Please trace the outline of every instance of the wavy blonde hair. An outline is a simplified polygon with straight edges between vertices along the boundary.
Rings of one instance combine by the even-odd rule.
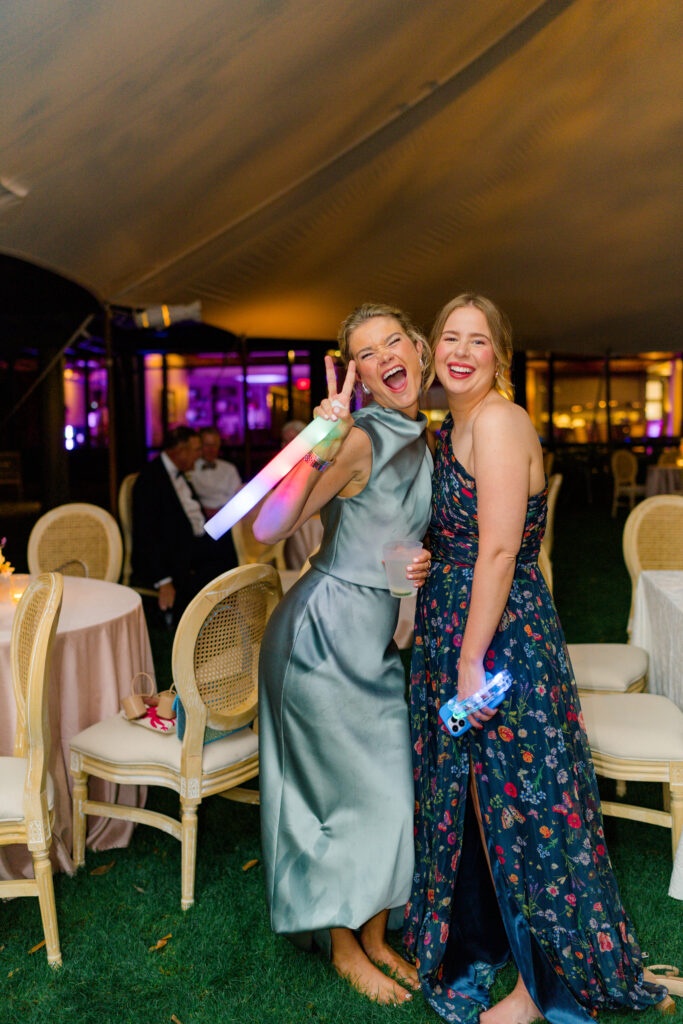
[[[514,390],[510,377],[510,373],[513,351],[511,326],[507,317],[489,298],[473,293],[462,293],[446,304],[438,314],[429,337],[429,345],[432,363],[435,349],[438,344],[446,322],[455,309],[471,306],[476,307],[484,314],[491,334],[492,345],[496,361],[496,375],[494,379],[493,387],[510,400],[514,400]]]
[[[414,325],[407,314],[401,310],[386,304],[372,303],[366,303],[359,306],[350,313],[340,325],[337,337],[339,347],[344,364],[348,365],[351,358],[350,347],[350,339],[353,331],[366,322],[376,317],[389,317],[397,321],[403,331],[417,348],[418,340],[422,345],[421,361],[422,369],[422,390],[426,391],[434,379],[433,352],[425,337]]]

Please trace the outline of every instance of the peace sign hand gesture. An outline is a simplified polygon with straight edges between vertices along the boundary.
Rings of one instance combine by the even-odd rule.
[[[314,417],[321,417],[327,420],[335,421],[336,425],[334,430],[321,442],[315,447],[314,452],[319,455],[327,461],[331,461],[336,455],[340,448],[343,441],[351,429],[354,422],[350,412],[350,402],[355,382],[356,373],[355,362],[350,360],[341,391],[337,393],[337,382],[334,363],[330,356],[325,356],[325,366],[328,391],[328,395],[314,411]]]

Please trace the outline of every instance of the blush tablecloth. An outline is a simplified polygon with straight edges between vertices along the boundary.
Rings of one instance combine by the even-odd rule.
[[[661,494],[680,493],[683,489],[683,469],[675,466],[648,466],[646,477],[646,498]]]
[[[152,655],[140,596],[128,587],[92,579],[65,577],[62,607],[53,648],[48,699],[51,745],[49,769],[55,784],[55,816],[52,851],[53,867],[72,874],[74,867],[71,857],[72,836],[71,776],[69,770],[69,740],[86,727],[119,711],[121,698],[130,693],[132,677],[139,671],[146,671],[154,678]],[[12,755],[16,720],[16,711],[10,671],[10,635],[14,606],[2,603],[0,607],[0,756]],[[96,850],[127,846],[132,832],[132,823],[100,818],[88,818],[87,846]],[[0,878],[33,877],[31,858],[24,846],[0,847]],[[118,787],[92,778],[89,792],[96,799],[143,806],[147,791],[136,787]]]

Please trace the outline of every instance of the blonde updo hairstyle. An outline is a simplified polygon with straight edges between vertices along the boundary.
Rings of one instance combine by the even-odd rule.
[[[353,310],[340,325],[337,338],[339,348],[344,365],[347,366],[351,359],[350,342],[352,333],[364,323],[376,317],[388,317],[397,321],[401,329],[410,339],[416,348],[419,341],[422,345],[422,352],[420,358],[422,369],[421,390],[425,392],[434,379],[433,352],[425,337],[413,324],[408,315],[399,309],[385,304],[371,303],[365,303]]]
[[[462,293],[446,304],[437,316],[430,335],[429,344],[432,362],[435,349],[439,342],[447,320],[456,309],[471,306],[476,307],[484,314],[491,334],[492,345],[496,361],[496,374],[494,378],[493,387],[509,400],[514,400],[514,391],[510,377],[510,371],[513,351],[511,326],[507,317],[489,298],[472,293]]]

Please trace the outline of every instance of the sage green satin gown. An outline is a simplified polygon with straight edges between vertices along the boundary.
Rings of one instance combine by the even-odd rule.
[[[299,938],[337,926],[357,929],[381,910],[404,906],[410,893],[413,868],[413,784],[404,670],[393,639],[400,601],[389,594],[382,563],[382,543],[406,537],[423,538],[430,514],[432,460],[425,439],[426,418],[421,414],[416,422],[400,412],[374,404],[354,414],[355,425],[366,432],[372,444],[372,471],[366,487],[356,497],[333,499],[321,512],[324,534],[319,553],[311,559],[312,567],[277,606],[268,625],[261,648],[259,722],[262,849],[272,930]]]

